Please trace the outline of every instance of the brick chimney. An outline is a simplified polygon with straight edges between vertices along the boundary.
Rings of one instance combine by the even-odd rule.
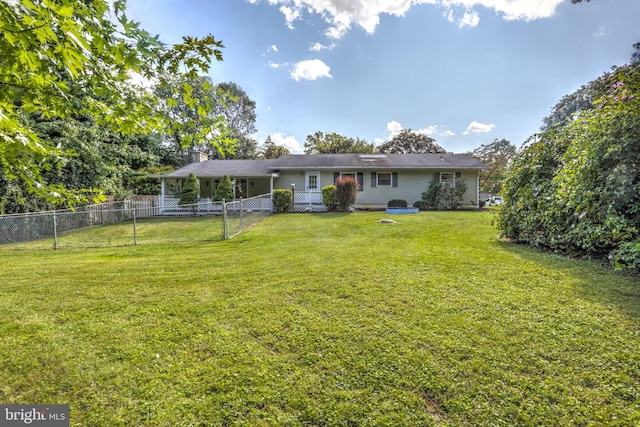
[[[208,160],[208,156],[206,152],[197,150],[192,152],[192,162],[195,163],[203,162]]]

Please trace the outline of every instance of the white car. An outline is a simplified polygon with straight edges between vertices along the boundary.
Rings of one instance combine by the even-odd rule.
[[[485,206],[497,206],[502,204],[503,200],[501,196],[496,196],[489,198],[485,199]]]

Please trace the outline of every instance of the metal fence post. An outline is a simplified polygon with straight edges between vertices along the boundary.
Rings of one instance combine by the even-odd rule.
[[[52,216],[53,220],[53,226],[54,244],[54,250],[58,249],[57,248],[57,231],[56,216],[55,211]]]
[[[136,213],[135,208],[132,209],[133,223],[133,231],[134,241],[134,245],[137,245],[137,241],[136,222]]]
[[[227,218],[227,205],[225,199],[222,200],[223,206],[222,204],[223,218],[223,240],[228,240]]]

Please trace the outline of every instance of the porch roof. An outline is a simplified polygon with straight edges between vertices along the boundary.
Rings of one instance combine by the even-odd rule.
[[[485,164],[464,154],[315,154],[311,155],[287,155],[279,157],[270,168],[275,170],[302,169],[393,169],[397,170],[402,169],[474,169],[478,170],[488,168]]]
[[[274,171],[270,168],[276,160],[208,160],[210,161],[198,162],[189,164],[168,174],[157,175],[158,178],[186,178],[191,172],[199,178],[208,177],[221,177],[226,175],[236,177],[271,177]]]

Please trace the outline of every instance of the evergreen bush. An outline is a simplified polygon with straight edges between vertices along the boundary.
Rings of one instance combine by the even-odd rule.
[[[332,184],[333,185],[328,185],[322,188],[322,195],[323,205],[326,206],[329,211],[335,211],[337,203],[336,198],[336,186]]]
[[[192,172],[187,178],[185,183],[182,189],[178,203],[178,205],[193,205],[194,214],[196,209],[195,204],[197,204],[199,198],[200,192],[199,180]]]
[[[391,208],[407,208],[408,206],[407,202],[405,200],[399,199],[393,199],[388,202],[388,207]]]
[[[220,181],[212,198],[213,201],[223,201],[230,202],[234,200],[234,196],[233,185],[229,176],[225,175]]]
[[[285,189],[277,189],[273,191],[273,199],[274,209],[275,213],[281,213],[288,212],[292,209],[293,205],[292,198],[292,194],[291,190]]]

